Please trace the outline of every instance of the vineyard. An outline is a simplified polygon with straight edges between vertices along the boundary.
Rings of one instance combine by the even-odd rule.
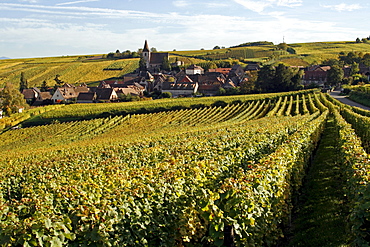
[[[352,244],[366,247],[369,243],[370,222],[369,159],[368,154],[370,147],[368,140],[370,123],[368,112],[345,106],[326,95],[312,91],[302,91],[276,94],[134,102],[125,104],[70,105],[29,114],[28,127],[4,131],[0,136],[0,246],[233,246],[274,246],[282,239],[289,224],[295,199],[299,194],[302,183],[329,117],[334,120],[340,156],[335,158],[342,168],[349,211],[348,220],[349,237]]]
[[[53,86],[55,83],[54,79],[56,75],[59,75],[61,80],[72,84],[93,83],[114,77],[118,77],[134,71],[138,66],[139,59],[125,59],[120,61],[99,59],[93,60],[89,60],[83,57],[58,57],[54,58],[22,59],[13,59],[1,61],[0,68],[0,86],[7,81],[16,85],[19,84],[21,73],[24,73],[24,76],[27,80],[30,87],[40,87],[45,80],[48,86]]]

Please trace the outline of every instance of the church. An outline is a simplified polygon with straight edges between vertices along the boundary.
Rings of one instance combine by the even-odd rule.
[[[149,48],[147,40],[145,40],[144,49],[143,47],[142,55],[146,63],[146,68],[149,70],[153,70],[160,69],[161,65],[162,66],[164,59],[169,59],[169,53],[167,52],[160,52],[162,53],[156,52],[151,52]]]

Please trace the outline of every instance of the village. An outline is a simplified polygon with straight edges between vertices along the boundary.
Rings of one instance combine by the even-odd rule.
[[[22,93],[28,104],[35,106],[48,104],[69,103],[94,103],[127,101],[133,98],[142,99],[154,92],[161,95],[161,97],[174,97],[215,96],[227,91],[232,93],[234,89],[240,88],[244,84],[248,84],[262,67],[259,63],[250,63],[243,68],[240,64],[235,64],[229,68],[216,68],[205,70],[200,66],[193,64],[180,71],[167,70],[163,68],[163,63],[169,61],[170,54],[167,52],[151,52],[147,41],[145,41],[142,51],[142,58],[144,62],[144,67],[138,68],[135,72],[127,74],[117,79],[110,79],[101,81],[97,87],[89,87],[84,83],[78,86],[66,83],[52,91],[42,91],[36,87],[24,89]],[[324,87],[327,85],[328,75],[331,66],[327,65],[314,65],[307,67],[295,67],[302,71],[300,80],[301,88]],[[370,75],[370,68],[360,63],[358,73],[365,76],[369,79]],[[351,72],[351,66],[343,67],[344,78],[350,76]],[[172,66],[176,66],[183,65],[183,61],[177,61]]]

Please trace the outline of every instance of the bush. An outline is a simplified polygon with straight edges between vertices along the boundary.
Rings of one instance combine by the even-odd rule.
[[[172,93],[170,92],[163,92],[161,95],[162,98],[172,98]]]
[[[219,107],[223,107],[227,106],[227,103],[224,101],[219,100],[215,102],[211,105],[214,106]]]

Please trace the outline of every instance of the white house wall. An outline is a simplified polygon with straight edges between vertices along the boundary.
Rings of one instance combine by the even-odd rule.
[[[53,95],[51,99],[53,102],[62,101],[66,99],[64,98],[63,95],[59,89],[57,89],[55,93]]]

